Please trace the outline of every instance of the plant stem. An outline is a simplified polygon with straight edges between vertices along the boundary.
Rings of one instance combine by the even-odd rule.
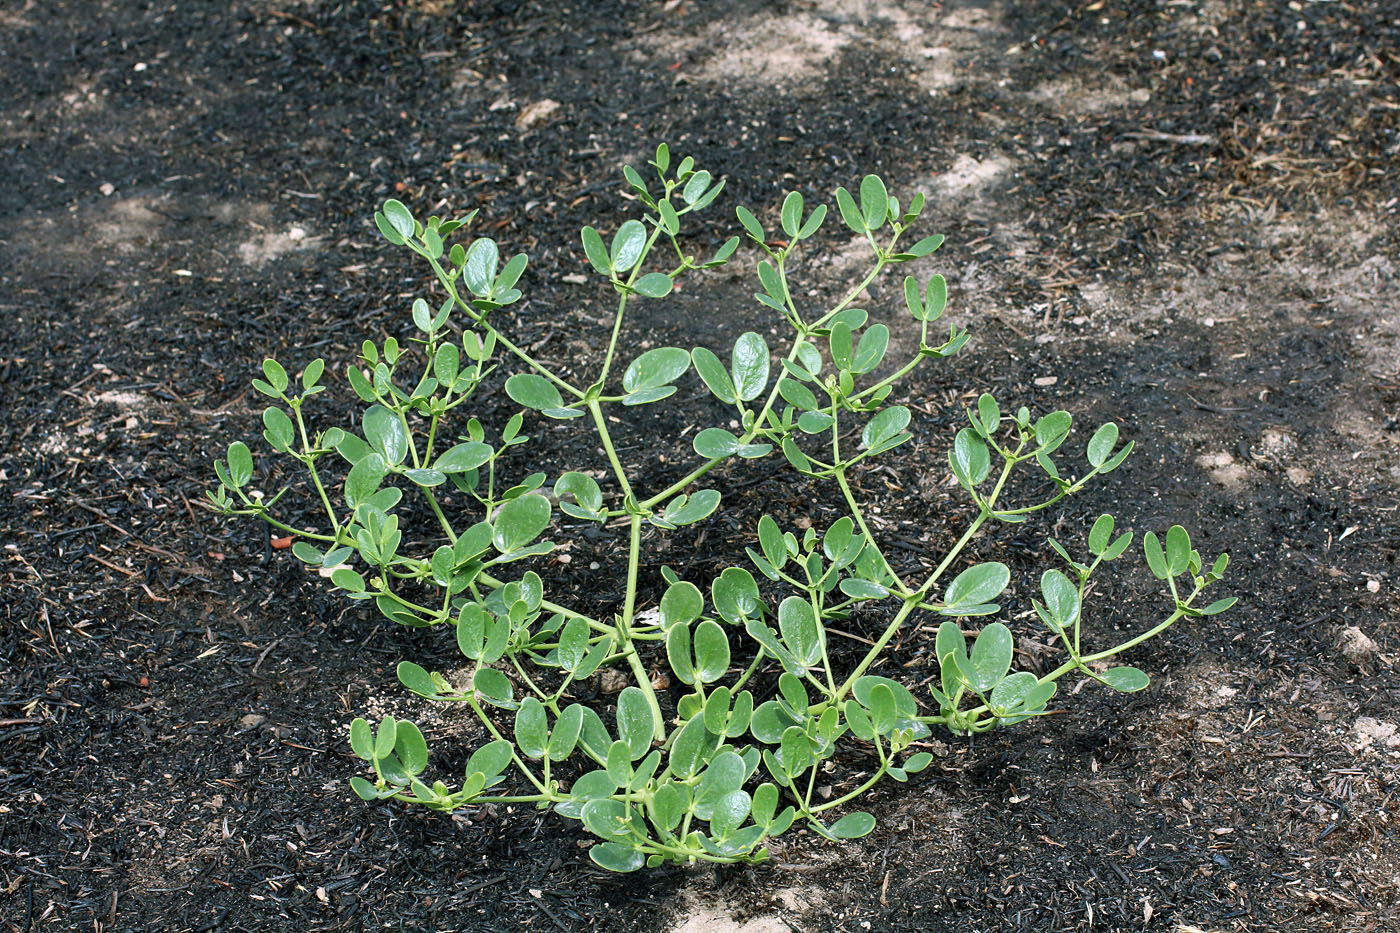
[[[924,355],[920,352],[912,360],[894,374],[858,392],[851,397],[851,401],[857,401],[873,394],[882,388],[892,385],[900,380],[914,370],[924,360]]]
[[[1063,488],[1052,498],[1036,504],[1015,509],[1003,510],[1001,514],[1006,515],[1027,514],[1047,508],[1064,498],[1081,490],[1089,480],[1099,473],[1100,468],[1096,467],[1084,476],[1072,482],[1067,486]]]
[[[1048,674],[1040,678],[1041,683],[1055,680],[1072,670],[1084,665],[1112,657],[1155,637],[1185,615],[1184,611],[1179,608],[1172,614],[1152,628],[1125,642],[1111,648],[1089,655],[1081,656],[1075,661],[1067,662]]]
[[[815,787],[815,780],[818,772],[820,761],[813,763],[811,768],[806,790],[801,800],[802,810],[808,812],[812,812],[810,801]]]
[[[308,539],[337,544],[341,543],[338,531],[334,536],[300,529],[274,518],[264,511],[253,509],[241,509],[229,513],[240,515],[255,515],[268,524],[294,535]]]
[[[511,796],[474,797],[467,801],[463,801],[463,805],[469,804],[478,806],[486,804],[513,804],[526,803],[557,802],[570,799],[566,796],[562,796],[546,792],[537,795]]]
[[[620,296],[611,334],[603,365],[594,387],[600,391],[604,386],[611,367],[624,318],[630,291],[624,290]],[[632,268],[630,276],[625,284],[630,288],[637,279],[655,241],[663,228],[657,222],[648,238],[636,263]]]
[[[431,418],[424,455],[425,462],[431,463],[433,460],[433,451],[436,440],[436,433],[441,419],[440,415],[434,414]]]
[[[760,646],[749,666],[731,688],[731,695],[736,696],[744,685],[755,672],[761,660],[765,657],[766,653]]]
[[[597,632],[607,635],[616,635],[616,628],[571,609],[548,600],[542,600],[540,604],[542,608],[562,614],[567,618],[577,618],[581,619]],[[498,589],[506,583],[486,573],[482,572],[477,576],[477,580],[494,589]]]
[[[444,513],[434,494],[426,487],[419,487],[430,506],[441,527],[451,543],[455,544],[458,537]]]
[[[640,543],[642,516],[634,513],[629,524],[629,553],[626,590],[623,611],[618,620],[617,632],[621,648],[640,688],[645,696],[652,714],[654,726],[653,735],[655,741],[663,741],[666,737],[665,723],[653,685],[633,642],[630,625],[634,615],[640,555]]]
[[[432,619],[437,618],[440,622],[443,617],[439,612],[406,599],[389,589],[386,580],[386,584],[379,594],[388,597],[405,608]]]
[[[811,328],[819,328],[859,297],[878,276],[888,263],[882,258],[877,258],[876,264],[863,280],[851,290],[843,300],[827,311],[824,315],[811,325]],[[897,240],[897,235],[891,242],[891,249]]]
[[[1014,464],[1015,460],[1007,460],[992,492],[978,516],[955,545],[915,593],[908,596],[896,615],[856,668],[838,690],[832,702],[840,702],[856,681],[881,654],[916,606],[953,562],[989,518],[995,502],[1001,492]]]
[[[868,780],[857,788],[839,797],[809,809],[809,814],[817,814],[836,807],[859,796],[879,782],[888,771],[888,761],[884,760],[884,755],[879,742],[879,736],[874,736],[876,747],[882,758],[882,764]]]
[[[517,652],[509,652],[509,658],[515,670],[527,687],[547,706],[551,707],[556,717],[559,713],[555,699],[539,687],[528,674],[519,660]]]
[[[600,404],[597,400],[591,400],[586,404],[593,419],[601,442],[625,498],[629,500],[634,498],[632,488],[627,478],[625,470],[619,459],[607,428]]]
[[[822,657],[822,667],[826,682],[824,685],[814,679],[810,673],[808,675],[822,690],[830,695],[835,692],[835,684],[832,666],[829,655],[825,627],[822,622],[823,614],[819,588],[811,585],[808,589],[810,603],[816,620]]]
[[[862,511],[846,479],[844,468],[838,467],[834,475],[860,530],[878,555],[886,572],[895,584],[895,591],[902,596],[909,596],[911,592],[903,580],[894,570],[868,527]]]
[[[796,309],[787,280],[785,267],[787,258],[796,250],[797,244],[795,241],[787,250],[780,252],[776,258],[776,267],[783,290],[784,301],[794,323],[801,332],[805,325],[800,314]]]
[[[538,362],[508,339],[488,322],[484,314],[478,311],[461,298],[453,282],[437,260],[420,251],[428,260],[438,279],[455,303],[460,307],[477,323],[493,335],[498,343],[520,359],[541,375],[575,397],[581,399],[585,394]]]
[[[340,526],[315,466],[315,461],[311,454],[311,446],[299,403],[292,406],[296,419],[303,450],[303,461],[309,472],[324,508],[332,524],[333,536],[338,538],[340,533]]]

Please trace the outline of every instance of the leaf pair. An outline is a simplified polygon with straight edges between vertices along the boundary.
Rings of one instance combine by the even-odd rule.
[[[374,763],[377,771],[391,786],[379,788],[362,778],[352,779],[352,787],[358,795],[367,800],[380,799],[395,795],[427,766],[427,747],[421,731],[411,722],[385,715],[376,730],[364,718],[357,718],[351,723],[350,736],[352,749],[359,758]]]
[[[596,271],[611,278],[615,278],[626,273],[633,268],[642,257],[647,241],[646,229],[640,221],[628,220],[623,223],[614,234],[610,249],[605,247],[601,236],[597,230],[591,226],[582,227],[581,237],[586,256]]]
[[[690,624],[673,624],[668,628],[666,640],[666,651],[671,668],[682,683],[689,685],[703,685],[713,683],[721,678],[728,669],[731,657],[729,641],[724,629],[717,622],[706,620],[697,625],[692,635]]]
[[[571,756],[579,740],[584,720],[584,707],[576,703],[565,707],[551,727],[547,708],[535,697],[529,696],[522,700],[517,709],[514,722],[514,735],[516,747],[525,758],[540,759],[547,757],[554,762],[564,761]]]
[[[988,625],[979,633],[969,653],[965,637],[957,623],[949,621],[941,625],[936,635],[935,646],[943,672],[944,691],[950,693],[950,666],[954,682],[964,684],[980,694],[990,691],[1007,676],[1013,657],[1013,638],[1009,629],[999,622]]]
[[[838,208],[843,220],[852,231],[861,235],[880,229],[885,223],[894,221],[897,204],[893,212],[885,184],[878,176],[871,174],[864,177],[859,187],[860,204],[858,208],[854,197],[842,186],[836,192]]]
[[[647,351],[630,363],[623,375],[623,387],[625,394],[622,400],[623,404],[631,406],[653,402],[666,398],[675,393],[676,387],[672,384],[690,368],[691,355],[683,349],[674,347],[660,347]]]
[[[737,339],[731,351],[731,364],[728,371],[711,350],[696,347],[691,354],[696,370],[711,393],[728,405],[752,401],[760,397],[767,386],[770,370],[769,349],[763,337],[756,333],[746,332]]]
[[[1191,547],[1189,536],[1185,529],[1179,525],[1170,527],[1165,538],[1165,544],[1151,531],[1144,536],[1144,552],[1150,571],[1159,579],[1170,580],[1187,573],[1198,578],[1202,570],[1201,554]],[[1201,610],[1182,603],[1182,607],[1187,614],[1209,616],[1225,611],[1236,603],[1238,598],[1231,597],[1215,601]],[[1221,554],[1205,577],[1197,580],[1198,586],[1218,581],[1223,575],[1228,563],[1228,554]]]

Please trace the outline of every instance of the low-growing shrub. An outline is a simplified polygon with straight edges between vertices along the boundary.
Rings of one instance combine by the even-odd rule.
[[[396,200],[374,215],[383,238],[427,262],[446,296],[441,306],[412,302],[412,337],[365,343],[345,376],[365,407],[359,426],[312,429],[303,409],[323,387],[324,362],[312,359],[295,381],[271,358],[253,388],[276,402],[262,413],[267,444],[304,467],[325,521],[307,528],[279,518],[282,496],[254,493],[252,452],[238,441],[217,464],[213,503],[225,514],[255,516],[296,539],[291,551],[347,595],[405,626],[451,625],[472,673],[456,681],[406,660],[397,667],[402,685],[427,700],[468,705],[492,739],[471,754],[459,783],[431,779],[424,734],[409,720],[354,721],[348,739],[373,776],[351,779],[365,800],[395,799],[446,811],[491,801],[535,804],[579,821],[600,840],[590,851],[598,865],[621,872],[667,861],[764,859],[768,840],[799,822],[831,840],[863,836],[876,820],[848,806],[883,778],[906,782],[932,760],[919,746],[935,725],[967,735],[1045,715],[1059,679],[1073,672],[1123,693],[1147,686],[1143,671],[1106,663],[1185,617],[1218,614],[1233,598],[1196,608],[1198,595],[1226,569],[1224,554],[1208,569],[1180,526],[1143,537],[1147,565],[1169,591],[1169,612],[1155,625],[1117,645],[1091,648],[1081,636],[1083,598],[1092,575],[1127,551],[1132,537],[1102,515],[1079,546],[1049,542],[1066,567],[1044,571],[1033,611],[1065,656],[1049,673],[1012,672],[1013,634],[1003,622],[986,623],[970,642],[957,620],[994,615],[1011,574],[999,561],[961,566],[966,545],[989,523],[1020,523],[1120,465],[1131,449],[1112,422],[1094,430],[1081,456],[1060,456],[1071,431],[1070,413],[1009,411],[984,393],[952,441],[947,464],[976,510],[965,531],[926,577],[908,580],[894,571],[853,490],[851,476],[910,440],[910,408],[890,403],[895,386],[922,361],[951,356],[969,337],[955,327],[930,341],[947,299],[942,276],[903,279],[904,302],[920,337],[913,359],[887,366],[890,330],[854,305],[878,275],[936,251],[941,235],[901,245],[924,203],[918,194],[904,211],[874,174],[835,194],[840,219],[870,246],[872,268],[829,309],[809,309],[788,284],[794,257],[827,217],[794,192],[780,206],[781,241],[741,206],[736,216],[759,251],[757,300],[790,326],[792,341],[776,355],[757,332],[740,335],[724,360],[710,348],[655,347],[622,364],[619,339],[632,304],[666,297],[679,277],[727,263],[740,242],[735,236],[702,261],[679,239],[685,218],[714,202],[724,184],[660,146],[649,181],[629,167],[624,176],[645,210],[606,239],[590,226],[581,231],[586,260],[618,298],[610,338],[590,384],[574,384],[491,324],[492,312],[519,301],[524,254],[502,263],[497,244],[485,237],[449,246],[449,238],[471,220],[417,219]],[[829,481],[848,513],[825,529],[785,530],[769,515],[758,521],[747,561],[697,585],[666,569],[659,604],[644,613],[638,599],[645,526],[668,531],[708,519],[721,505],[721,493],[701,484],[721,462],[778,455],[803,476]],[[660,489],[638,489],[618,455],[605,409],[662,402],[692,367],[740,428],[706,427],[692,438],[699,464]],[[524,413],[515,413],[494,436],[467,406],[477,388],[496,373],[498,355],[521,363],[503,388],[532,417],[580,420],[594,428],[613,480],[606,489],[582,465],[556,476],[509,477],[510,449],[527,442]],[[626,579],[597,581],[590,604],[567,606],[549,599],[545,578],[519,564],[553,551],[546,530],[567,534],[585,523],[626,530]],[[894,637],[942,616],[933,642],[940,669],[922,702],[906,684],[869,672]],[[827,646],[831,623],[882,616],[870,607],[887,606],[884,625],[856,662],[838,666]],[[855,746],[868,773],[826,800],[816,790],[841,748]],[[626,669],[632,682],[612,698],[577,703],[575,687],[604,667]],[[1009,476],[1019,468],[1038,472],[1041,492],[1020,505],[1003,502]],[[404,495],[422,497],[430,527],[402,528]],[[665,663],[678,686],[659,695],[647,666]]]

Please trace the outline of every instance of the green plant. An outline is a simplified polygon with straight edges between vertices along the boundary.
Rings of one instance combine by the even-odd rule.
[[[1091,576],[1130,545],[1107,514],[1094,523],[1082,557],[1050,541],[1068,567],[1044,572],[1034,612],[1066,653],[1065,663],[1047,673],[1011,672],[1014,636],[1003,622],[987,624],[969,645],[956,619],[992,615],[1011,575],[1003,563],[977,563],[951,575],[968,543],[989,522],[1019,523],[1120,465],[1131,449],[1111,422],[1092,433],[1082,474],[1068,475],[1054,459],[1072,429],[1068,412],[1006,414],[984,393],[953,441],[948,465],[977,510],[966,530],[926,579],[903,580],[887,560],[852,489],[851,473],[910,440],[908,407],[888,404],[895,385],[924,359],[950,356],[968,340],[956,327],[936,346],[928,335],[947,303],[944,278],[904,278],[904,304],[919,330],[919,351],[898,367],[884,367],[890,330],[853,304],[885,269],[931,255],[941,235],[898,246],[924,204],[918,195],[903,213],[878,176],[865,176],[857,193],[835,192],[841,219],[871,247],[873,267],[837,304],[817,314],[801,309],[787,280],[793,257],[825,221],[825,205],[808,213],[801,194],[789,193],[779,211],[786,243],[776,248],[753,213],[738,207],[738,221],[761,253],[758,301],[788,322],[794,337],[775,367],[765,338],[746,332],[732,346],[728,367],[708,348],[660,347],[638,355],[612,380],[629,304],[666,296],[681,275],[721,265],[736,252],[738,236],[701,262],[678,239],[685,216],[709,206],[724,186],[686,159],[674,165],[664,144],[651,164],[656,181],[624,172],[646,215],[623,223],[608,244],[591,226],[581,232],[587,261],[618,295],[610,339],[591,383],[576,386],[495,328],[491,312],[517,301],[525,255],[504,262],[490,238],[449,246],[446,239],[469,221],[418,220],[393,199],[374,218],[384,238],[426,260],[446,296],[440,307],[414,301],[410,341],[366,342],[346,378],[366,407],[359,429],[310,430],[302,409],[321,387],[324,363],[313,359],[296,383],[270,358],[254,388],[277,402],[263,413],[266,443],[303,466],[329,527],[291,525],[274,511],[286,490],[266,500],[252,492],[253,455],[240,441],[215,466],[219,483],[210,498],[225,515],[253,515],[296,537],[292,552],[353,599],[371,601],[386,618],[410,627],[450,624],[473,672],[460,684],[408,661],[398,665],[398,680],[421,698],[468,705],[493,739],[472,754],[456,787],[424,777],[429,752],[420,729],[407,720],[353,721],[350,745],[375,776],[351,781],[365,800],[393,798],[445,811],[484,801],[531,802],[577,820],[602,840],[590,850],[598,865],[624,872],[667,860],[762,860],[766,841],[800,820],[828,839],[869,833],[874,817],[844,808],[885,776],[903,782],[931,762],[915,745],[937,724],[964,735],[1044,715],[1059,678],[1074,671],[1124,693],[1144,689],[1149,678],[1135,667],[1102,665],[1181,619],[1224,611],[1233,598],[1196,608],[1196,598],[1226,567],[1224,554],[1207,571],[1181,526],[1144,541],[1148,566],[1169,588],[1171,612],[1144,633],[1101,651],[1082,647],[1082,604]],[[850,512],[824,530],[784,531],[770,515],[760,519],[748,558],[765,583],[740,566],[728,567],[703,589],[664,568],[665,588],[654,613],[638,612],[644,525],[668,530],[701,521],[719,508],[720,492],[695,486],[727,458],[759,459],[777,450],[800,475],[832,481]],[[733,411],[740,430],[706,427],[692,441],[701,462],[660,491],[638,490],[618,456],[604,408],[665,400],[692,366],[710,392]],[[508,451],[528,441],[519,412],[494,436],[463,407],[494,369],[498,350],[524,365],[504,382],[509,399],[546,418],[591,420],[616,485],[606,492],[592,475],[575,469],[556,477],[549,497],[539,472],[507,486]],[[549,600],[541,576],[513,566],[555,548],[541,537],[557,515],[627,529],[628,564],[616,605],[600,617]],[[904,684],[868,672],[899,631],[929,615],[945,617],[934,639],[941,672],[925,709]],[[856,663],[838,667],[828,646],[829,625],[871,605],[888,605],[886,626]],[[869,774],[853,789],[825,800],[814,791],[840,745],[864,748]],[[632,679],[611,710],[570,701],[572,688],[604,666],[626,666]],[[1044,494],[1028,505],[1003,504],[1008,478],[1018,467],[1040,471]],[[658,696],[645,662],[662,653],[684,692]],[[404,491],[422,498],[434,528],[402,528]]]

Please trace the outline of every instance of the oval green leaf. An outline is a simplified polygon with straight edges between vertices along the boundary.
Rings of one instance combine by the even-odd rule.
[[[683,349],[674,347],[663,347],[650,350],[633,360],[624,373],[623,382],[624,390],[630,394],[667,385],[686,372],[690,364],[690,354]]]
[[[592,846],[589,851],[590,858],[601,867],[607,870],[620,873],[626,873],[638,870],[646,863],[646,857],[644,853],[630,846],[612,842],[604,842]]]
[[[664,273],[658,272],[653,272],[642,276],[633,284],[634,290],[645,297],[652,298],[663,298],[671,292],[673,285],[672,279]]]
[[[1111,422],[1104,424],[1097,430],[1088,443],[1086,452],[1088,461],[1091,466],[1098,467],[1105,463],[1111,455],[1117,443],[1119,432],[1117,425]]]
[[[492,524],[494,545],[499,552],[507,553],[521,549],[532,541],[547,528],[551,515],[551,508],[548,499],[541,495],[532,493],[520,496],[502,505]]]
[[[687,625],[699,616],[703,610],[703,597],[700,591],[694,584],[684,581],[680,581],[669,586],[660,601],[659,614],[660,624],[665,631],[676,625]]]
[[[635,686],[628,686],[622,690],[618,697],[617,706],[617,729],[620,739],[627,744],[632,760],[636,761],[643,757],[650,749],[655,726],[653,715],[645,695],[641,689]]]
[[[619,274],[629,271],[639,260],[646,242],[646,230],[642,223],[636,220],[628,220],[620,226],[613,239],[610,254],[611,263],[615,272]]]
[[[996,562],[986,562],[969,568],[958,575],[945,591],[945,603],[951,608],[966,605],[974,605],[986,603],[998,597],[1005,589],[1009,582],[1010,573],[1006,565]]]
[[[564,405],[559,390],[543,376],[534,373],[515,374],[505,381],[506,395],[519,404],[535,410],[558,409]]]
[[[878,176],[871,174],[863,178],[860,187],[860,197],[861,215],[867,230],[875,230],[881,227],[886,221],[888,205],[888,194],[884,183]]]
[[[1110,669],[1102,675],[1103,680],[1116,691],[1128,693],[1141,691],[1149,685],[1149,676],[1135,667],[1125,666]]]
[[[872,831],[876,824],[875,818],[871,814],[861,811],[857,811],[845,815],[829,827],[830,834],[839,839],[853,839],[863,837]]]
[[[746,332],[737,339],[731,355],[731,366],[732,380],[737,390],[738,398],[743,401],[753,401],[761,395],[768,382],[771,362],[768,347],[762,336],[753,332]]]

